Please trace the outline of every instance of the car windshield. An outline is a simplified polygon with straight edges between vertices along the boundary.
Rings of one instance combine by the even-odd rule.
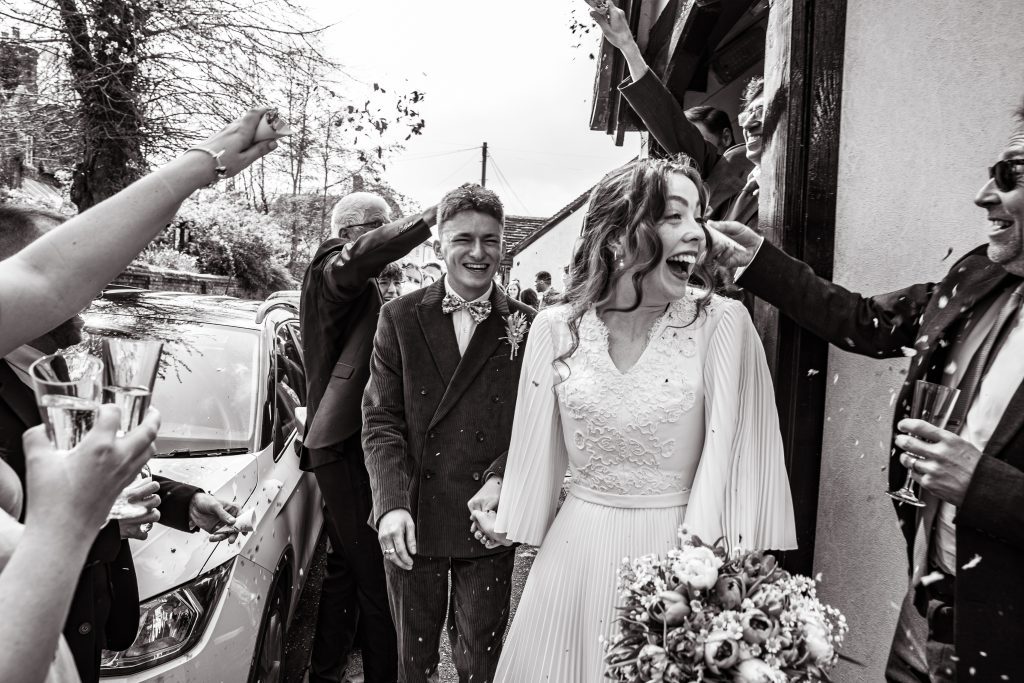
[[[243,447],[250,451],[254,441],[259,337],[256,331],[214,324],[172,320],[163,320],[105,312],[85,315],[89,348],[97,347],[99,338],[107,336],[164,340],[164,346],[151,404],[161,411],[162,424],[155,446],[158,454],[166,454],[175,451],[204,451]]]

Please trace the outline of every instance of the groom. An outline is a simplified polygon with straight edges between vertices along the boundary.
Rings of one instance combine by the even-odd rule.
[[[363,396],[363,443],[373,496],[373,518],[386,563],[390,603],[398,632],[399,680],[405,683],[436,680],[439,638],[447,614],[447,631],[460,681],[492,681],[508,619],[514,551],[507,547],[488,548],[473,538],[466,510],[495,510],[512,427],[525,333],[511,333],[506,327],[519,318],[532,320],[533,310],[507,297],[492,281],[502,255],[504,212],[498,196],[479,185],[465,185],[447,194],[439,205],[437,255],[446,262],[446,278],[383,306],[373,347],[370,381]]]

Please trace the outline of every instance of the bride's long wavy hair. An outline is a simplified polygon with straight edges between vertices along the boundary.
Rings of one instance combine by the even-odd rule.
[[[666,159],[637,159],[607,174],[592,190],[582,229],[581,241],[574,255],[569,274],[569,286],[562,301],[570,307],[567,322],[571,332],[572,346],[554,362],[563,362],[575,352],[579,344],[579,321],[589,309],[607,301],[620,278],[632,269],[631,281],[636,297],[632,305],[624,309],[608,309],[626,312],[635,310],[644,302],[643,279],[665,259],[657,227],[663,218],[667,202],[668,178],[674,174],[682,174],[698,188],[700,207],[694,212],[702,217],[708,203],[708,190],[689,157],[679,155]],[[691,282],[705,291],[696,301],[698,316],[704,310],[718,286],[714,267],[705,261],[703,251],[691,276]],[[616,268],[617,257],[624,261]]]

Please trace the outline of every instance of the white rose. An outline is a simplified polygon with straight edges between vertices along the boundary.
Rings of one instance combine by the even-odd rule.
[[[771,666],[761,659],[753,658],[739,662],[734,673],[733,679],[733,683],[775,683],[779,678]]]
[[[804,644],[808,653],[818,665],[830,664],[834,655],[834,650],[828,629],[821,619],[819,615],[810,613],[800,615],[804,637]]]
[[[683,552],[676,566],[676,573],[678,580],[695,590],[708,590],[716,585],[718,578],[718,568],[722,566],[722,561],[707,547],[688,547]]]

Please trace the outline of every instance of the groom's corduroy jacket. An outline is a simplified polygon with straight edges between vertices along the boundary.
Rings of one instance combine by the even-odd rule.
[[[388,303],[382,308],[371,359],[371,376],[363,397],[363,444],[373,496],[373,524],[392,509],[408,508],[416,524],[418,555],[468,558],[503,552],[504,547],[488,550],[472,537],[467,503],[490,474],[502,475],[510,439],[525,342],[524,337],[514,358],[506,336],[506,319],[517,311],[532,322],[534,310],[506,296],[497,286],[491,290],[492,313],[477,327],[461,360],[451,317],[440,310],[446,287],[444,280]]]

